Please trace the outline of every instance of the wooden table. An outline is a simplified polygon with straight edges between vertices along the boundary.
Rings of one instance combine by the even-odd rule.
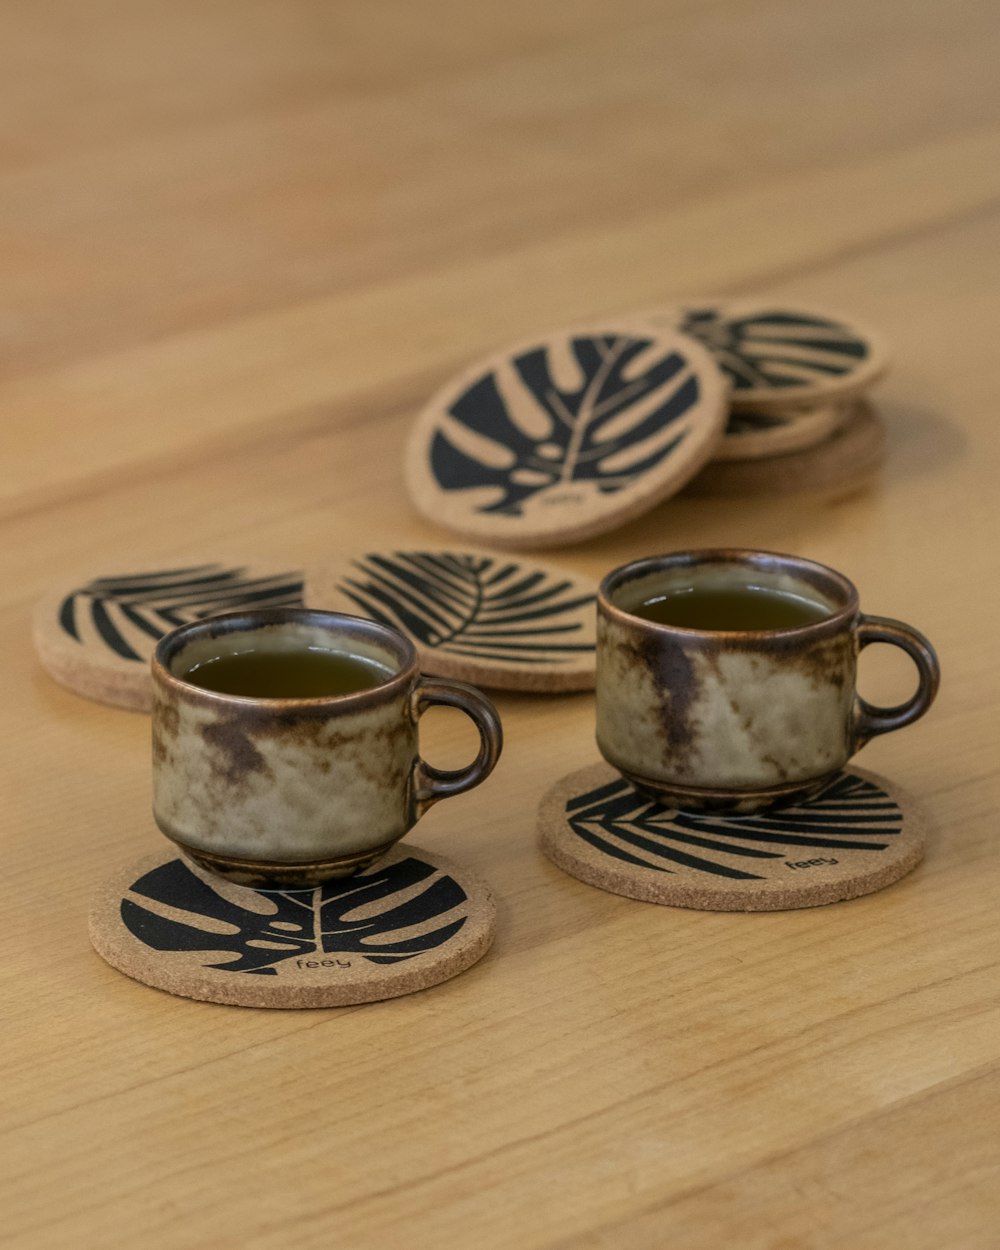
[[[1000,1245],[1000,983],[997,948],[1000,663],[997,659],[1000,267],[1000,24],[992,3],[631,0],[353,2],[49,0],[0,14],[2,304],[0,620],[4,824],[0,1243],[21,1247],[453,1248],[991,1250]],[[595,758],[592,697],[499,697],[508,748],[489,787],[436,809],[419,828],[419,845],[454,856],[490,880],[500,903],[499,935],[490,956],[456,981],[402,1000],[334,1011],[249,1011],[175,999],[112,972],[88,947],[85,919],[92,890],[113,866],[161,843],[150,816],[147,718],[86,703],[54,684],[34,661],[28,626],[32,602],[65,574],[236,548],[270,558],[313,560],[347,543],[441,542],[404,497],[399,451],[419,403],[465,361],[535,329],[689,294],[763,292],[844,309],[885,330],[897,359],[878,399],[890,432],[890,459],[877,487],[843,500],[671,501],[612,535],[558,553],[565,566],[593,575],[640,553],[726,543],[790,550],[836,565],[857,581],[868,610],[913,620],[940,646],[943,694],[926,723],[868,746],[859,761],[919,795],[936,828],[925,865],[883,894],[830,908],[754,916],[700,913],[627,902],[566,878],[535,849],[535,806],[554,778]],[[904,660],[880,654],[863,668],[870,697],[898,698],[912,679]],[[470,749],[467,725],[441,712],[427,753],[457,760]]]

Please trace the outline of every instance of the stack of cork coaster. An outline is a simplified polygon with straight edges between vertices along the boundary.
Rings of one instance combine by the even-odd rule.
[[[504,548],[534,548],[576,542],[617,527],[682,489],[701,496],[790,493],[840,494],[864,485],[878,468],[884,455],[884,432],[878,416],[863,397],[887,368],[888,356],[879,336],[854,322],[829,313],[762,300],[736,300],[669,306],[536,336],[473,365],[432,397],[417,419],[406,453],[406,482],[413,503],[424,516],[459,533]]]
[[[496,908],[488,887],[474,874],[424,850],[401,845],[362,873],[308,890],[260,890],[233,884],[203,870],[169,847],[118,869],[98,891],[90,916],[90,938],[95,949],[111,966],[142,983],[184,997],[239,1006],[269,1008],[335,1007],[384,1000],[434,986],[465,971],[488,951],[495,933]]]
[[[653,328],[672,327],[701,341],[729,381],[730,414],[726,434],[710,466],[689,485],[689,495],[712,496],[795,493],[839,493],[864,485],[883,461],[885,437],[881,421],[863,397],[888,368],[889,355],[879,335],[853,320],[818,310],[759,300],[701,302],[641,313],[636,322]]]
[[[543,852],[566,873],[602,890],[647,902],[695,909],[750,912],[803,908],[851,899],[880,890],[910,872],[923,857],[925,834],[921,815],[909,797],[883,779],[852,766],[830,780],[808,801],[747,816],[677,811],[640,792],[608,765],[600,762],[564,777],[546,794],[539,809],[539,837]]]
[[[886,437],[884,425],[877,412],[867,400],[857,399],[843,407],[833,428],[819,443],[791,452],[769,454],[756,458],[718,458],[687,487],[686,494],[691,497],[718,498],[806,494],[815,497],[834,499],[864,489],[879,471],[885,457]]]

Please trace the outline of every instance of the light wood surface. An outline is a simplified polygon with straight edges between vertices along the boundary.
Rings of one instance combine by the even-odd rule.
[[[0,1244],[22,1247],[616,1250],[995,1250],[1000,1243],[1000,977],[997,950],[1000,665],[997,661],[1000,263],[1000,20],[988,0],[926,1],[569,0],[478,5],[452,0],[154,0],[35,0],[0,12],[0,237],[3,241],[0,522],[4,957],[0,964]],[[33,658],[28,624],[34,599],[78,568],[128,567],[198,549],[312,563],[341,544],[441,543],[445,535],[415,515],[402,492],[401,447],[420,403],[467,360],[552,325],[695,295],[767,293],[846,310],[885,332],[896,366],[878,392],[891,446],[879,485],[847,500],[673,500],[615,533],[559,553],[559,561],[592,577],[636,554],[719,543],[786,549],[833,564],[857,581],[867,610],[913,621],[939,644],[943,692],[926,722],[868,745],[858,762],[920,797],[936,830],[925,865],[887,892],[823,910],[743,916],[672,910],[609,896],[562,875],[535,848],[535,806],[554,778],[594,760],[592,696],[498,696],[508,741],[497,775],[483,789],[435,808],[413,840],[465,863],[492,883],[500,905],[497,944],[481,964],[443,987],[382,1005],[306,1012],[251,1011],[183,1001],[132,982],[103,964],[86,942],[88,898],[113,866],[160,845],[149,812],[149,728],[144,716],[88,704],[53,684]],[[913,678],[902,657],[865,653],[867,695],[894,702]],[[442,712],[426,735],[432,760],[458,763],[471,746],[464,724]]]

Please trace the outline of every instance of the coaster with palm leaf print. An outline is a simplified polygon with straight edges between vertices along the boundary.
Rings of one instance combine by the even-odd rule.
[[[605,762],[565,776],[543,799],[538,817],[543,852],[568,874],[610,892],[653,903],[707,910],[758,911],[793,909],[832,903],[879,891],[912,870],[924,855],[924,825],[910,797],[883,779],[852,766],[835,777],[807,802],[748,816],[676,811],[638,792]]]
[[[510,548],[542,547],[578,541],[608,530],[645,511],[676,491],[709,459],[722,436],[727,415],[726,382],[707,350],[695,340],[666,327],[662,331],[611,320],[592,326],[566,329],[524,341],[468,368],[431,399],[416,422],[406,455],[406,481],[413,503],[423,515],[466,536]]]
[[[846,422],[852,410],[850,403],[831,403],[810,408],[790,409],[783,413],[753,410],[731,411],[724,438],[713,456],[713,462],[753,460],[805,450],[821,443]]]
[[[435,985],[467,969],[488,951],[495,933],[496,908],[488,887],[472,873],[429,851],[399,845],[375,865],[354,876],[308,890],[264,891],[233,884],[204,871],[170,849],[140,859],[115,873],[98,892],[90,914],[90,937],[95,950],[113,967],[138,981],[183,997],[240,1006],[285,1008],[342,1006],[393,998]]]
[[[530,692],[592,689],[595,683],[596,583],[564,570],[526,560],[478,551],[409,549],[345,556],[307,572],[306,591],[309,603],[373,618],[402,631],[416,644],[424,671],[495,688]]]
[[[182,566],[81,575],[44,597],[36,606],[33,623],[34,644],[44,666],[57,681],[77,693],[103,703],[147,712],[151,706],[150,657],[159,639],[179,625],[230,611],[303,604],[303,573],[255,563],[191,562]]]
[[[701,341],[725,375],[730,389],[729,401],[733,409],[784,412],[790,408],[811,406],[838,398],[854,397],[876,382],[889,366],[889,353],[880,335],[850,319],[828,312],[761,299],[707,301],[649,310],[635,316],[635,323],[657,331],[672,327]]]

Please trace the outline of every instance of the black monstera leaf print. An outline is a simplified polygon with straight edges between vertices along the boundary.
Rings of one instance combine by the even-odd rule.
[[[78,642],[97,638],[121,659],[146,663],[155,642],[176,627],[228,611],[285,606],[302,606],[303,580],[301,573],[290,572],[259,576],[242,567],[208,564],[136,574],[115,575],[96,578],[64,597],[57,616],[62,630]]]
[[[495,500],[478,506],[478,511],[520,516],[524,500],[562,485],[587,483],[601,493],[617,492],[661,462],[688,433],[683,419],[700,397],[699,381],[684,356],[674,350],[656,350],[653,339],[624,333],[574,335],[556,360],[554,346],[539,345],[493,367],[466,389],[450,405],[433,438],[430,451],[431,470],[443,490],[494,487]]]
[[[584,627],[579,611],[594,604],[593,594],[580,595],[570,581],[537,569],[527,569],[516,561],[470,553],[399,551],[387,555],[369,554],[353,561],[354,573],[342,577],[337,586],[363,614],[407,633],[426,647],[457,656],[531,664],[557,664],[582,652],[594,652],[594,642],[579,639]]]
[[[729,316],[723,308],[687,309],[678,328],[683,332],[700,340],[710,351],[736,393],[763,388],[768,390],[801,386],[840,377],[853,371],[869,356],[869,343],[849,328],[824,318],[790,311],[762,310],[743,316]]]
[[[622,778],[567,801],[566,814],[570,826],[581,839],[617,859],[659,871],[674,871],[671,863],[711,875],[740,879],[760,879],[760,873],[753,872],[754,862],[783,858],[798,847],[882,852],[902,830],[903,816],[897,804],[870,781],[848,773],[839,775],[807,802],[755,815],[731,816],[679,812],[639,793]]]
[[[233,957],[206,966],[230,972],[276,975],[279,963],[316,954],[328,956],[358,955],[375,964],[396,963],[440,946],[461,928],[466,918],[453,912],[468,898],[458,882],[426,862],[410,857],[357,876],[305,891],[237,891],[243,905],[230,901],[178,859],[159,865],[135,882],[121,904],[121,919],[133,936],[148,946],[160,951],[231,952]],[[428,930],[426,925],[440,919],[443,923]]]

